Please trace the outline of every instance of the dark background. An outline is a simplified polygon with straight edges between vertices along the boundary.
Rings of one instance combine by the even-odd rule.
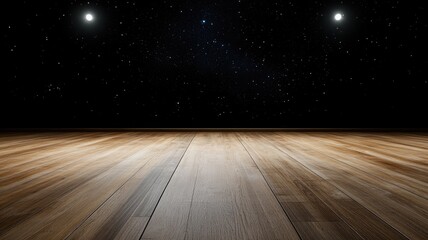
[[[277,127],[394,127],[409,128],[428,127],[427,107],[428,99],[428,31],[427,10],[423,1],[256,1],[235,0],[215,1],[122,1],[23,1],[11,1],[2,4],[2,75],[0,85],[0,128],[30,127],[244,127],[272,128]],[[344,20],[336,23],[333,17],[336,12],[344,13]],[[94,22],[85,22],[84,15],[89,12],[95,15]]]

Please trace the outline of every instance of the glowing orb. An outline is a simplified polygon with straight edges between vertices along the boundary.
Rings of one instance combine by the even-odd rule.
[[[343,18],[343,14],[339,13],[337,13],[336,15],[335,13],[334,19],[337,21],[341,21]]]
[[[91,22],[94,20],[94,16],[93,15],[88,13],[88,14],[85,15],[85,17],[86,21]]]

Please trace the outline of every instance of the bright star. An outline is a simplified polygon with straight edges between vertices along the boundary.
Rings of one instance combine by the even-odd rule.
[[[94,16],[91,14],[89,13],[85,15],[85,17],[86,21],[91,22],[94,20]]]
[[[343,18],[343,14],[339,13],[336,13],[334,17],[335,20],[337,21],[341,21]]]

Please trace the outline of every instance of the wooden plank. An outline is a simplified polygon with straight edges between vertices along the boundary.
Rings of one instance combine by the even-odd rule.
[[[100,138],[88,137],[92,140],[82,141],[82,137],[74,142],[62,142],[59,146],[57,145],[53,148],[46,149],[42,151],[40,149],[34,150],[34,154],[23,154],[20,152],[15,153],[13,157],[3,158],[10,164],[1,164],[0,179],[0,192],[4,198],[11,199],[7,194],[12,191],[15,191],[15,187],[25,188],[27,183],[33,185],[36,179],[44,178],[47,175],[75,164],[81,161],[80,159],[92,154],[106,150],[111,149],[111,144],[117,142],[117,137],[106,137],[104,138]],[[130,135],[124,135],[124,136],[129,142]],[[36,140],[32,145],[38,145],[38,141]],[[76,149],[80,150],[78,152],[74,151]],[[102,144],[106,142],[109,144]]]
[[[428,233],[428,134],[393,133],[266,133],[224,133],[218,132],[198,133],[186,152],[192,133],[147,133],[141,132],[93,133],[36,133],[0,134],[0,239],[140,239],[158,238],[163,239],[299,239],[427,239]],[[184,156],[179,165],[180,156]]]
[[[298,235],[276,200],[256,166],[235,136],[231,133],[198,133],[185,155],[157,207],[142,237],[144,239],[263,239],[299,239]]]
[[[74,148],[64,149],[65,153],[64,158],[57,158],[57,163],[61,165],[69,160],[76,163],[67,168],[64,168],[51,174],[43,176],[39,176],[39,178],[29,181],[1,193],[0,197],[1,206],[0,211],[0,235],[20,222],[24,221],[43,209],[48,207],[57,200],[57,197],[61,196],[77,188],[82,184],[100,174],[108,168],[121,161],[125,155],[137,151],[137,146],[118,145],[120,147],[113,147],[109,145],[110,149],[106,150],[103,145],[94,145],[95,153],[87,155],[82,155]],[[129,138],[120,142],[113,141],[108,144],[127,144],[134,142],[137,139]],[[70,156],[65,157],[69,150],[72,152]],[[127,153],[120,151],[126,149],[131,151]],[[34,178],[31,174],[27,178]],[[84,137],[81,141],[87,141]],[[106,159],[106,156],[111,157]]]
[[[47,134],[37,134],[23,135],[19,140],[7,139],[0,140],[0,143],[2,143],[2,147],[0,149],[0,164],[8,164],[7,157],[12,156],[30,154],[34,154],[35,151],[39,151],[42,153],[48,153],[47,149],[54,149],[58,146],[64,144],[75,142],[79,142],[85,138],[96,140],[97,136],[100,136],[95,133],[79,134],[81,133],[70,133],[66,134],[57,135]],[[113,134],[109,133],[111,134],[106,134],[101,137],[103,139]]]
[[[387,139],[381,143],[368,137],[360,138],[354,141],[348,141],[347,138],[333,136],[329,135],[328,139],[324,138],[321,139],[317,138],[318,144],[323,145],[323,153],[327,154],[338,159],[343,159],[344,149],[346,149],[346,163],[367,173],[378,178],[383,181],[387,181],[393,184],[428,200],[428,177],[426,173],[428,172],[428,163],[423,164],[416,155],[424,156],[428,156],[428,151],[419,149],[416,151],[417,148],[411,151],[397,147],[401,145],[395,145],[396,147],[390,149]],[[409,158],[418,159],[417,162],[408,160]],[[312,136],[307,139],[312,139]]]
[[[270,134],[261,134],[239,133],[240,138],[266,178],[284,209],[290,217],[303,239],[357,239],[361,237],[368,239],[405,239],[405,237],[383,221],[338,189],[325,181],[325,180],[301,164],[293,158],[276,148],[275,144],[282,144],[280,143],[267,141],[264,137],[270,139],[274,136]],[[345,209],[350,206],[354,209],[358,209],[362,218],[355,218],[353,214]]]
[[[425,199],[401,188],[394,184],[394,179],[392,176],[381,178],[382,173],[374,173],[368,168],[364,170],[351,163],[353,159],[349,158],[347,149],[345,147],[340,151],[337,149],[335,154],[341,153],[340,157],[331,155],[332,153],[327,151],[320,142],[322,142],[323,135],[312,139],[308,134],[295,134],[289,135],[283,134],[279,134],[275,136],[270,136],[269,140],[284,152],[309,169],[325,179],[380,218],[409,238],[414,239],[425,239],[428,235],[428,208],[427,210],[428,203]]]
[[[1,210],[2,222],[1,226],[11,223],[12,218],[14,223],[13,228],[8,227],[1,237],[13,239],[21,239],[30,238],[35,239],[44,232],[49,232],[50,238],[56,239],[65,237],[93,212],[121,186],[145,164],[153,148],[161,148],[170,143],[170,139],[167,135],[143,134],[119,146],[113,148],[109,151],[105,150],[81,159],[85,164],[71,167],[57,173],[59,179],[63,173],[67,177],[59,181],[51,179],[46,187],[39,191],[33,192],[28,188],[28,196],[21,199],[17,199],[15,204]],[[54,231],[46,230],[53,227]],[[60,226],[57,230],[54,226]]]
[[[139,239],[165,188],[191,141],[194,134],[184,134],[179,139],[172,141],[165,147],[151,150],[152,158],[133,176],[121,187],[77,229],[69,236],[69,239]]]

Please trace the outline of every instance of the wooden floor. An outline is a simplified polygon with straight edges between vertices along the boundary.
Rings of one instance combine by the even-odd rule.
[[[0,133],[0,239],[226,239],[428,239],[428,135],[412,133],[378,133],[238,132],[182,132],[172,133],[126,132],[94,133]]]

